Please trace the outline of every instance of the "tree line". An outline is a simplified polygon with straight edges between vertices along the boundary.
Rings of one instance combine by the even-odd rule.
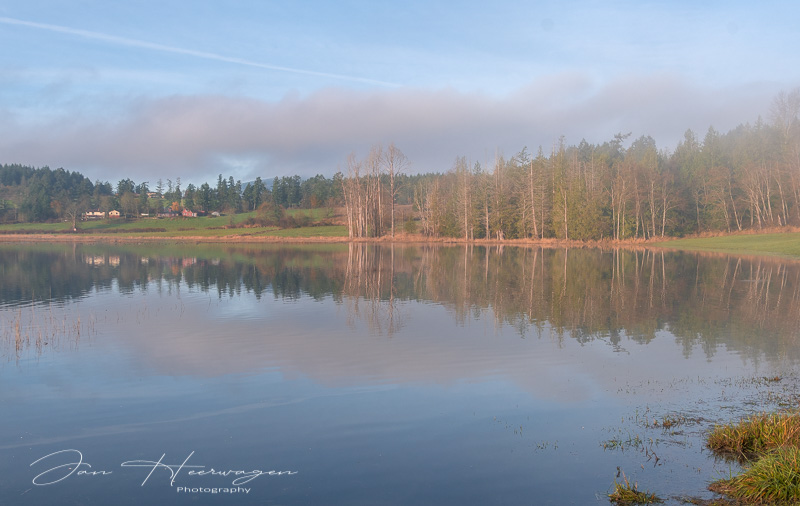
[[[447,201],[437,187],[425,189],[420,198],[428,228],[471,236],[496,237],[553,237],[569,239],[619,239],[673,236],[706,231],[726,231],[800,224],[800,142],[795,104],[795,114],[790,128],[782,128],[781,123],[767,124],[760,120],[755,125],[742,125],[724,135],[710,128],[701,142],[693,131],[687,131],[673,153],[659,151],[652,137],[642,136],[623,149],[624,134],[598,146],[586,143],[568,147],[559,141],[546,157],[541,150],[533,158],[524,150],[510,160],[497,159],[492,173],[475,170],[470,172],[461,160],[442,185],[449,185],[453,198]],[[437,206],[451,206],[451,219],[437,213]]]
[[[414,220],[404,224],[404,229],[436,237],[511,239],[536,239],[551,238],[585,240],[609,239],[620,240],[674,236],[711,231],[727,231],[800,225],[800,88],[789,93],[779,93],[773,101],[768,123],[760,118],[753,124],[743,124],[724,134],[710,127],[702,139],[689,129],[673,151],[659,150],[653,137],[642,136],[629,142],[630,134],[619,133],[605,143],[566,145],[563,137],[546,149],[540,146],[534,155],[524,148],[508,160],[498,153],[486,167],[459,156],[447,172],[418,178],[413,185]],[[351,155],[347,161],[347,175],[342,179],[344,204],[351,237],[394,235],[395,176],[405,168],[408,161],[393,145],[386,152],[377,145],[362,161]]]
[[[571,338],[583,343],[601,339],[620,351],[631,343],[647,344],[667,328],[687,357],[700,351],[710,357],[723,345],[753,359],[800,360],[796,341],[800,335],[800,265],[762,258],[751,259],[698,254],[675,254],[651,250],[550,248],[471,244],[448,246],[430,244],[400,246],[352,242],[347,248],[332,247],[264,249],[252,244],[213,244],[192,248],[192,258],[182,256],[183,249],[168,246],[156,257],[148,247],[126,244],[98,247],[83,245],[53,248],[36,245],[0,247],[1,296],[3,301],[78,300],[99,287],[118,286],[122,294],[143,290],[155,280],[215,294],[221,298],[247,293],[256,297],[333,299],[350,321],[361,320],[377,333],[390,335],[405,324],[408,312],[401,309],[411,301],[443,305],[459,325],[469,325],[476,311],[486,311],[499,324],[515,329],[520,337],[551,336],[559,341]],[[70,283],[57,282],[55,277],[67,275]]]
[[[135,182],[129,178],[122,179],[115,185],[97,180],[93,182],[78,172],[71,172],[61,168],[53,170],[48,167],[36,168],[19,164],[1,164],[0,169],[0,222],[42,222],[64,219],[77,220],[85,211],[94,210],[104,212],[118,210],[126,217],[174,212],[186,209],[209,212],[217,211],[230,214],[259,210],[267,206],[273,209],[336,207],[344,205],[344,176],[338,171],[331,179],[320,174],[304,180],[299,176],[275,177],[269,185],[259,177],[248,183],[219,175],[215,186],[205,182],[199,186],[189,184],[183,189],[180,177],[165,180],[159,179],[153,187],[149,181]],[[426,176],[401,175],[396,179],[404,181],[405,193],[395,192],[400,203],[410,203],[414,181]]]
[[[114,187],[110,182],[92,181],[77,172],[72,172],[59,168],[54,170],[48,167],[36,168],[19,164],[1,164],[0,169],[0,222],[42,222],[64,219],[74,219],[89,210],[106,212],[118,210],[127,217],[175,212],[187,209],[207,212],[218,211],[232,214],[256,210],[266,203],[288,208],[295,207],[314,208],[337,205],[341,198],[341,182],[320,175],[304,180],[298,176],[274,178],[270,187],[259,177],[253,181],[244,183],[231,177],[225,178],[220,174],[215,186],[205,182],[199,186],[188,184],[184,189],[181,185],[181,178],[158,180],[154,186],[147,181],[137,183],[129,178],[122,179]]]
[[[673,151],[659,149],[653,137],[618,133],[604,143],[567,145],[563,138],[531,154],[526,147],[508,159],[498,152],[490,162],[471,161],[460,155],[444,173],[407,174],[411,163],[397,146],[374,146],[363,160],[352,153],[345,162],[345,173],[337,172],[331,179],[321,175],[303,180],[300,176],[274,178],[270,187],[259,178],[246,184],[220,175],[215,185],[181,187],[180,179],[157,182],[153,192],[148,182],[119,181],[115,191],[108,182],[92,182],[76,172],[11,165],[0,165],[0,221],[37,221],[73,217],[80,208],[120,209],[127,215],[185,208],[233,213],[251,211],[264,207],[340,207],[351,238],[395,235],[397,228],[434,237],[510,239],[631,239],[675,236],[710,231],[728,231],[800,225],[800,89],[774,97],[767,122],[760,118],[721,134],[711,126],[702,138],[688,129]],[[396,210],[399,205],[414,206],[398,220]]]

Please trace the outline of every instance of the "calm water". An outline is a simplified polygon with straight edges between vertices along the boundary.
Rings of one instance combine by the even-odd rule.
[[[654,252],[465,247],[333,245],[300,247],[32,245],[0,245],[0,504],[39,505],[173,504],[410,505],[604,504],[618,471],[672,503],[688,496],[711,498],[706,484],[737,469],[733,463],[718,461],[703,447],[703,435],[711,426],[758,411],[797,404],[800,319],[800,264],[776,261]],[[664,419],[678,422],[671,430],[662,429]]]

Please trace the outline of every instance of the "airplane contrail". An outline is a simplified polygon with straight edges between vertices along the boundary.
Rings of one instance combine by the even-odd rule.
[[[277,71],[343,80],[390,87],[400,87],[400,84],[378,80],[353,76],[280,66],[262,63],[234,57],[230,57],[214,53],[199,51],[122,37],[96,32],[56,25],[28,21],[6,17],[0,17],[0,23],[10,25],[22,26],[98,40],[114,44],[147,49],[151,50],[186,55],[206,59]]]

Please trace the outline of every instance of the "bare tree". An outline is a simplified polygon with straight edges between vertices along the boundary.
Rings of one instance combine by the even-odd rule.
[[[362,197],[360,189],[360,178],[361,164],[357,159],[353,152],[348,156],[347,165],[347,176],[342,179],[342,190],[345,203],[345,208],[348,225],[348,234],[349,238],[362,237]]]
[[[53,207],[56,208],[57,212],[71,221],[72,225],[73,231],[77,231],[77,222],[79,217],[86,212],[89,206],[89,195],[82,195],[77,198],[73,198],[65,192],[60,198],[54,200]]]
[[[472,228],[471,224],[472,220],[472,206],[471,177],[468,163],[465,157],[458,157],[455,162],[452,171],[455,177],[455,209],[457,220],[466,240],[472,239]]]
[[[775,172],[775,181],[779,191],[784,225],[788,224],[789,218],[789,208],[788,199],[784,194],[784,186],[786,186],[794,201],[798,219],[800,219],[800,181],[798,177],[800,171],[800,88],[796,88],[789,93],[781,92],[773,100],[770,111],[773,124],[779,136],[781,158],[780,165]]]
[[[376,238],[383,234],[382,189],[380,178],[382,154],[382,147],[379,145],[374,145],[371,149],[365,163],[367,171],[364,190],[365,198],[365,221],[367,229],[366,234]]]
[[[770,108],[771,118],[775,126],[782,135],[784,143],[787,141],[793,128],[797,128],[798,117],[800,114],[800,88],[796,88],[788,93],[782,91],[774,98]]]
[[[383,166],[388,176],[389,188],[390,214],[391,237],[395,237],[395,207],[397,194],[399,190],[397,179],[408,166],[408,160],[401,150],[391,143],[384,153],[382,158]]]

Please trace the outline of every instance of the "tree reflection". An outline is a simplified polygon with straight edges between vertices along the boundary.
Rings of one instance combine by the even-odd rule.
[[[466,245],[392,245],[352,243],[343,245],[301,246],[198,246],[154,251],[153,246],[49,245],[0,247],[0,311],[31,302],[64,302],[86,296],[94,290],[178,290],[183,287],[228,297],[250,294],[258,299],[271,295],[274,299],[330,299],[343,307],[350,325],[365,324],[374,335],[398,336],[417,301],[445,306],[460,326],[475,320],[492,320],[498,326],[509,326],[523,338],[553,335],[557,342],[570,338],[582,343],[602,339],[621,351],[633,343],[644,344],[669,331],[688,355],[699,348],[709,357],[722,345],[754,358],[763,355],[798,359],[796,341],[800,332],[800,264],[778,260],[641,249],[578,249]]]

